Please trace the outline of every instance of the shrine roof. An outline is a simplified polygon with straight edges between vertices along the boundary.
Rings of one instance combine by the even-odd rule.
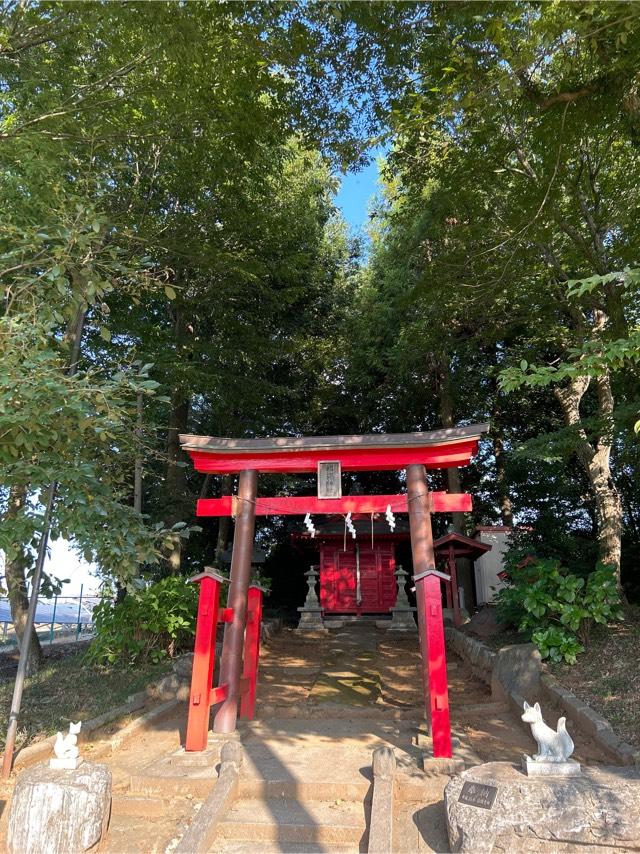
[[[479,438],[490,429],[488,423],[468,426],[410,433],[322,436],[254,438],[228,438],[181,434],[179,438],[183,448],[191,457],[197,470],[206,472],[229,473],[250,469],[261,471],[302,473],[316,471],[319,461],[340,461],[343,470],[385,470],[400,469],[412,464],[423,464],[428,468],[443,468],[466,465],[476,451]]]
[[[456,554],[464,554],[470,557],[478,557],[482,554],[492,549],[491,545],[455,532],[451,532],[440,538],[434,541],[434,551],[441,553],[446,553],[451,545],[453,546]]]
[[[374,434],[319,436],[288,436],[264,438],[234,438],[199,436],[187,434],[180,434],[179,439],[184,450],[223,452],[227,454],[240,454],[244,453],[316,450],[326,450],[331,451],[342,448],[376,448],[421,447],[477,439],[489,430],[489,423],[483,423],[463,427],[436,429],[438,430],[392,434],[386,433]]]

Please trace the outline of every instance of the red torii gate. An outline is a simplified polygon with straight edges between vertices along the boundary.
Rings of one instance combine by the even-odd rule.
[[[229,733],[235,730],[240,698],[246,715],[252,718],[257,674],[258,638],[254,625],[261,608],[261,595],[250,606],[250,572],[256,515],[280,515],[384,512],[389,505],[394,513],[408,512],[409,516],[418,620],[426,719],[431,728],[434,757],[451,757],[451,744],[448,693],[440,582],[450,578],[436,570],[431,522],[431,512],[463,512],[471,510],[471,496],[429,491],[426,470],[468,465],[488,424],[415,433],[317,437],[283,437],[267,439],[237,439],[180,435],[180,442],[199,472],[223,474],[239,473],[238,495],[198,501],[197,516],[236,516],[228,604],[221,617],[226,624],[217,688],[212,687],[214,653],[220,579],[208,571],[195,579],[201,582],[186,744],[186,750],[202,750],[206,745],[211,704],[221,703],[214,720],[214,732]],[[387,470],[406,469],[407,494],[324,498],[303,497],[257,498],[257,473],[307,473],[318,471],[320,463],[340,463],[340,471]]]

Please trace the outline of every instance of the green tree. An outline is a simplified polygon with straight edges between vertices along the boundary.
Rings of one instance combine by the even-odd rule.
[[[514,366],[571,364],[571,372],[555,371],[554,398],[566,426],[558,439],[565,455],[573,452],[587,476],[593,498],[601,562],[619,567],[623,515],[610,458],[620,429],[630,429],[616,416],[616,396],[625,406],[636,393],[636,382],[625,389],[602,358],[592,375],[583,371],[594,352],[610,352],[614,360],[624,352],[633,363],[636,282],[614,274],[635,261],[637,242],[637,190],[636,85],[639,14],[629,5],[434,4],[431,37],[418,59],[418,69],[392,116],[398,140],[389,158],[393,221],[400,230],[403,214],[410,230],[418,222],[423,242],[414,244],[420,280],[415,292],[426,297],[435,330],[453,329],[457,362],[466,339],[477,359],[485,340],[489,354],[476,363],[495,382],[501,373],[503,390],[516,388]],[[601,276],[597,293],[566,284],[595,275]],[[446,339],[438,346],[447,352]]]

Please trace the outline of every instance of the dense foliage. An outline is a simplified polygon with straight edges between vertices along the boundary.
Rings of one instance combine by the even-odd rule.
[[[173,657],[184,649],[192,647],[197,609],[198,588],[180,576],[165,578],[137,592],[129,594],[120,604],[107,597],[94,609],[93,617],[96,634],[87,654],[89,661],[96,663],[119,663],[128,667],[147,660],[156,663],[167,657]]]
[[[638,83],[640,12],[629,4],[480,3],[431,5],[430,37],[418,54],[411,88],[402,92],[390,118],[394,134],[381,197],[374,212],[373,253],[356,295],[357,359],[351,362],[352,382],[382,403],[381,426],[414,427],[490,419],[493,446],[467,476],[484,497],[481,514],[510,525],[513,520],[542,527],[554,539],[596,540],[597,552],[592,559],[612,566],[631,596],[638,586],[634,557],[638,530],[638,444],[634,429],[640,407],[637,370],[639,356],[638,323]]]
[[[525,560],[517,564],[511,564],[509,571],[509,584],[497,593],[497,614],[501,623],[522,633],[536,644],[543,658],[575,664],[577,654],[584,651],[594,624],[606,624],[622,617],[613,569],[609,566],[599,566],[585,578],[569,572],[556,559]]]

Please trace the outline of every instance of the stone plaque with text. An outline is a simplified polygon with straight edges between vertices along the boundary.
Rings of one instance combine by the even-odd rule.
[[[463,786],[458,798],[458,802],[485,809],[492,809],[498,790],[495,786],[468,781],[463,784]]]

